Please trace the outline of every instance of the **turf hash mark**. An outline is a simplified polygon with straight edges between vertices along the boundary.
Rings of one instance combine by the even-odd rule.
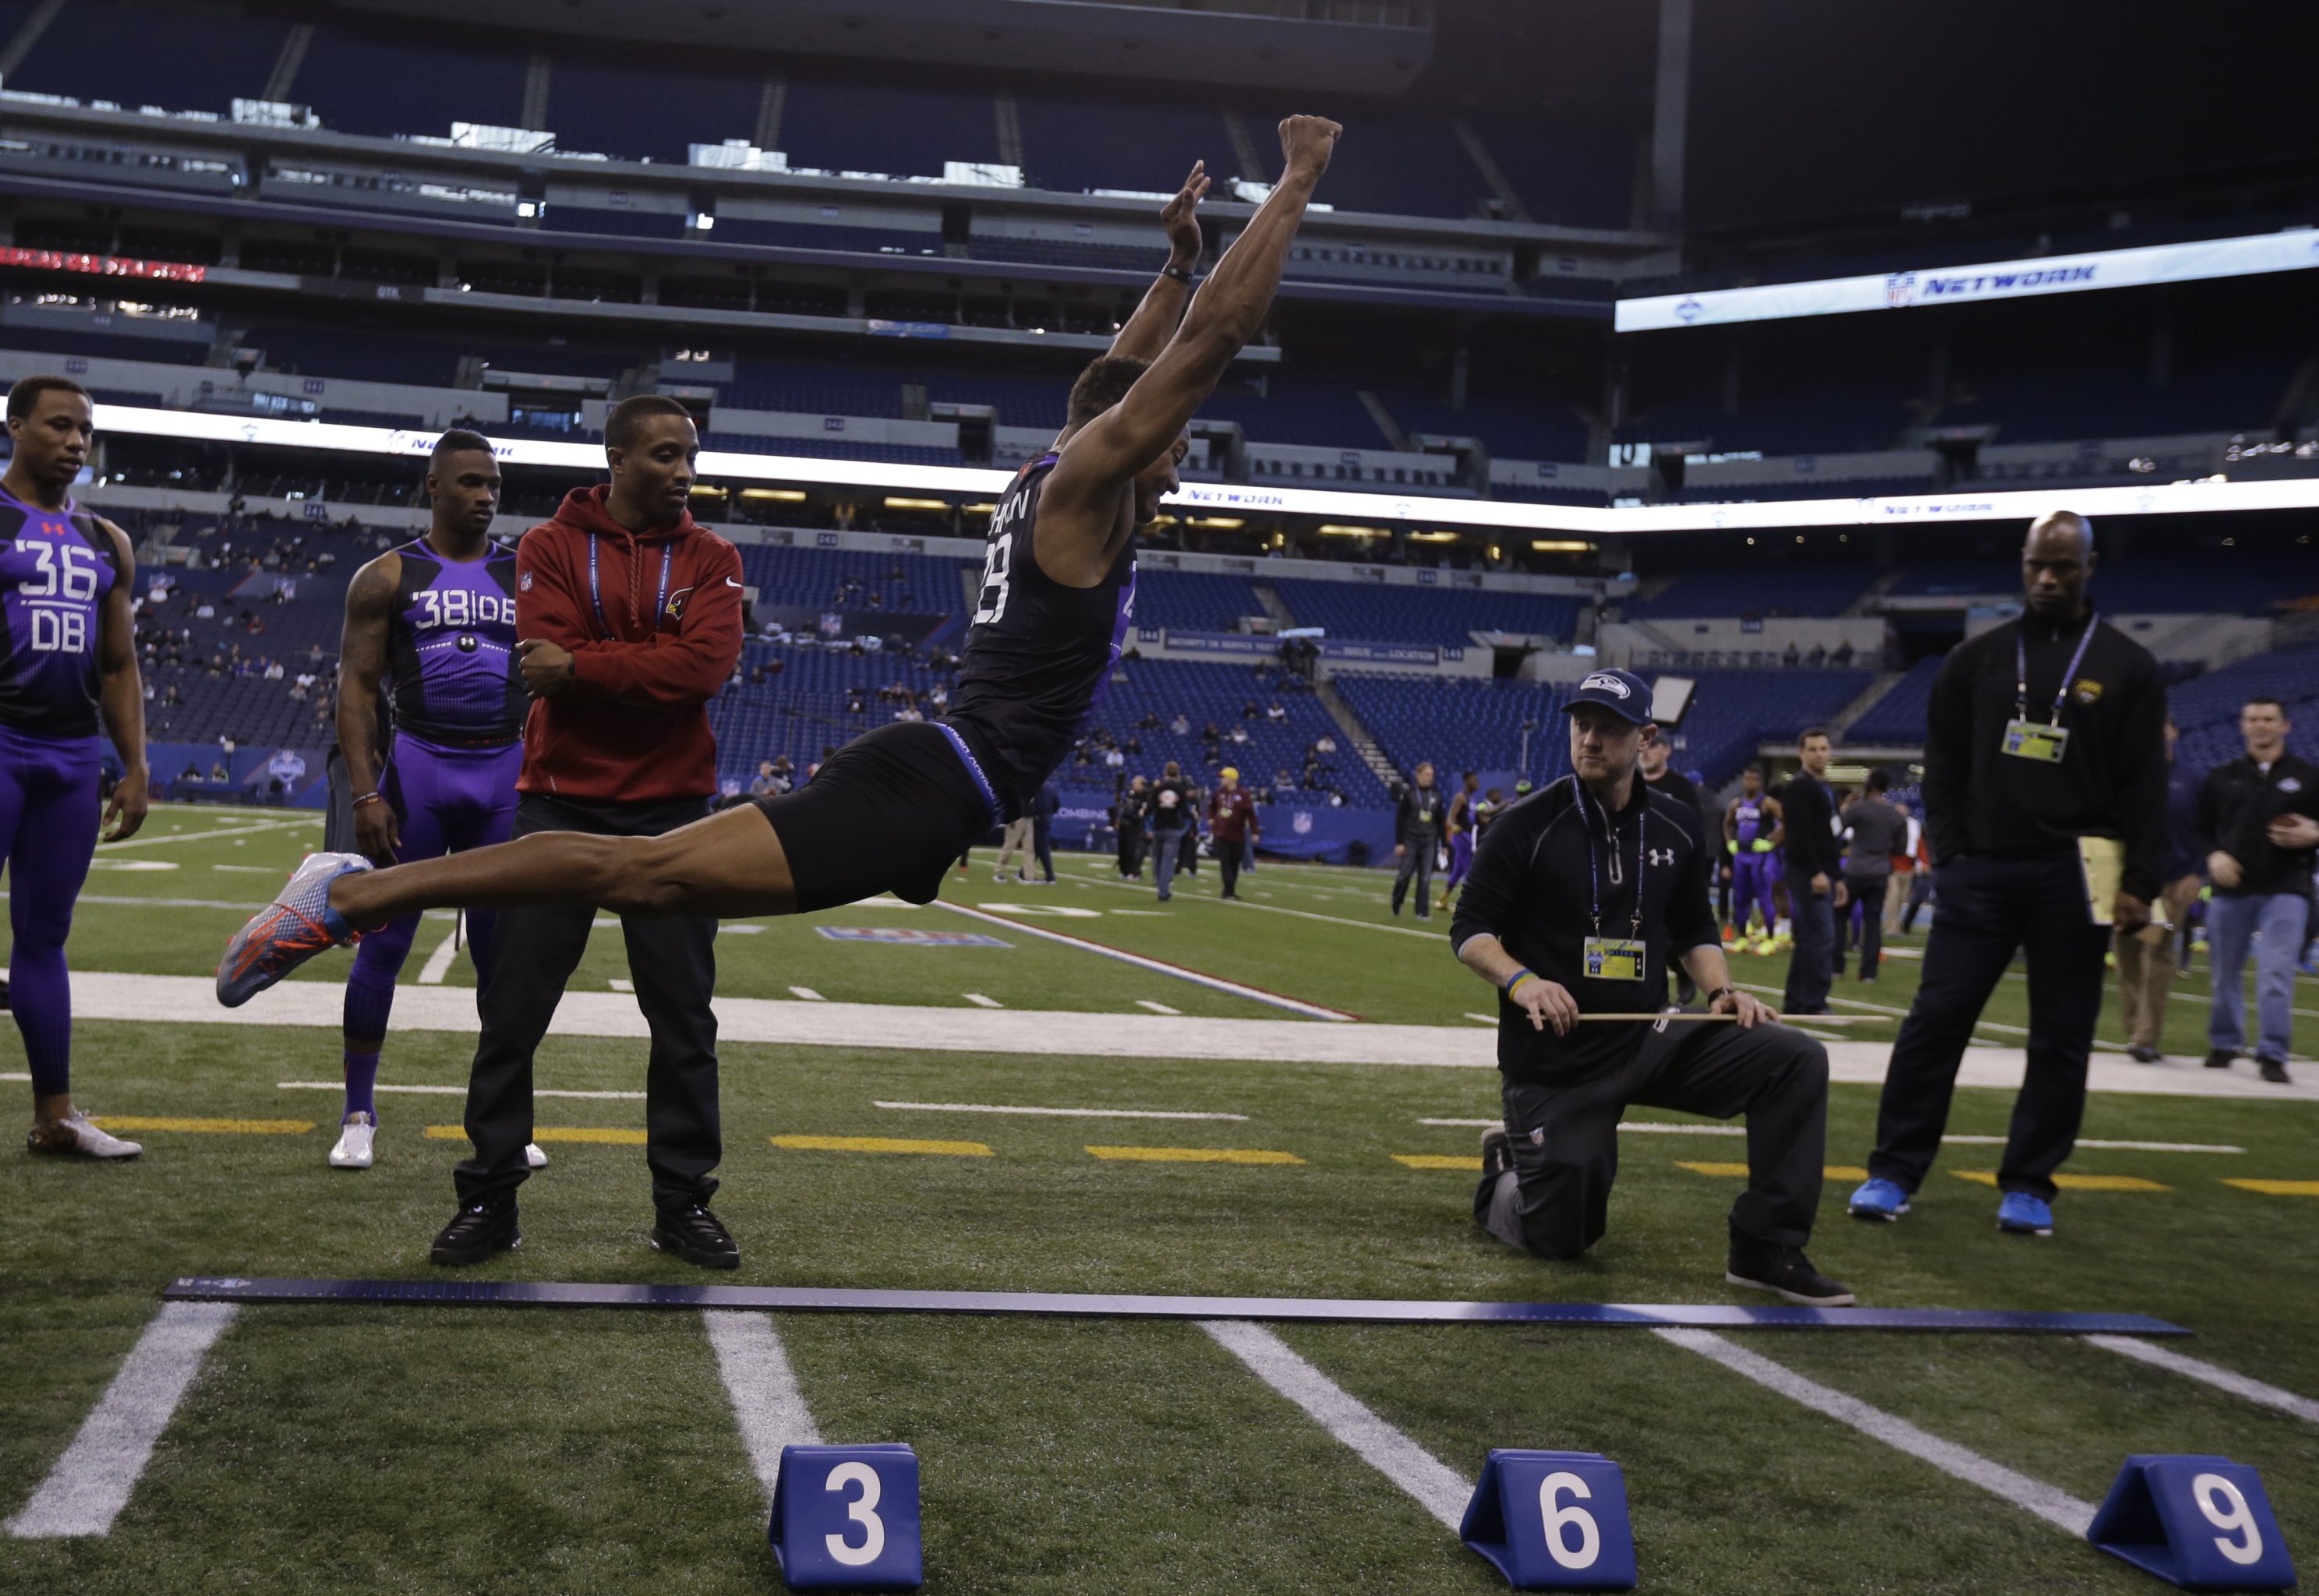
[[[1394,1161],[1411,1168],[1430,1170],[1458,1170],[1477,1174],[1483,1167],[1479,1155],[1470,1156],[1420,1154],[1391,1154]]]
[[[1247,1165],[1302,1165],[1305,1161],[1295,1154],[1278,1150],[1236,1149],[1210,1149],[1090,1145],[1085,1150],[1099,1159],[1120,1161],[1214,1163]]]
[[[822,1438],[769,1314],[708,1310],[701,1316],[752,1465],[769,1501],[777,1483],[782,1449],[790,1445],[818,1445]]]
[[[887,1110],[1043,1116],[1246,1122],[1248,1115],[1221,1112],[1170,1111],[915,1102],[890,1100],[873,1100],[873,1106]]]
[[[1303,1410],[1334,1438],[1354,1451],[1454,1533],[1459,1528],[1473,1486],[1468,1481],[1356,1399],[1268,1330],[1258,1324],[1235,1321],[1207,1321],[1200,1328],[1271,1388]]]
[[[2167,1192],[2172,1188],[2160,1183],[2131,1176],[2056,1173],[2052,1178],[2060,1189],[2095,1192]],[[1998,1172],[1979,1170],[1951,1170],[1954,1177],[1993,1187],[1998,1182]]]
[[[1701,1174],[1717,1177],[1746,1177],[1749,1172],[1748,1166],[1741,1162],[1679,1161],[1677,1167]],[[1824,1166],[1823,1177],[1833,1180],[1865,1180],[1869,1173],[1864,1168],[1841,1165]]]
[[[2144,1345],[2131,1338],[2093,1333],[2084,1338],[2089,1344],[2157,1366],[2315,1424],[2319,1424],[2319,1402],[2205,1361]]]
[[[1932,1434],[1902,1419],[1814,1381],[1709,1330],[1660,1328],[1651,1332],[1673,1344],[1695,1352],[1754,1382],[2017,1505],[2072,1535],[2082,1537],[2092,1525],[2093,1505]]]
[[[2221,1184],[2267,1195],[2319,1196],[2319,1180],[2241,1178],[2224,1178]]]
[[[968,1141],[925,1140],[792,1134],[770,1137],[772,1145],[796,1150],[841,1151],[961,1157],[992,1157],[992,1150],[984,1143]]]
[[[100,1401],[24,1509],[6,1527],[20,1539],[109,1535],[207,1353],[239,1312],[233,1303],[166,1303],[142,1332]]]

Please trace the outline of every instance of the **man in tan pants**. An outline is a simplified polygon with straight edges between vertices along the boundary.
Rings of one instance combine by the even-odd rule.
[[[1017,860],[1016,879],[1028,883],[1031,879],[1028,870],[1033,856],[1035,825],[1033,816],[1027,814],[1006,824],[994,873],[994,881],[1005,882],[1009,859]]]
[[[2200,888],[2199,861],[2194,843],[2196,802],[2202,773],[2185,770],[2176,762],[2177,730],[2170,716],[2164,731],[2169,768],[2168,819],[2169,854],[2154,924],[2116,938],[2115,945],[2121,1012],[2127,1033],[2129,1055],[2140,1063],[2154,1064],[2162,1060],[2162,1026],[2170,985],[2177,973],[2176,946],[2183,935],[2183,922]]]

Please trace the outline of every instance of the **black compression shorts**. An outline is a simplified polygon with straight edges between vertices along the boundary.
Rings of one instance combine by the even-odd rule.
[[[949,867],[997,825],[998,810],[985,779],[955,734],[938,723],[905,721],[875,729],[848,744],[825,762],[810,782],[788,794],[753,798],[776,830],[795,885],[797,912],[810,913],[889,892],[912,904],[933,902]]]

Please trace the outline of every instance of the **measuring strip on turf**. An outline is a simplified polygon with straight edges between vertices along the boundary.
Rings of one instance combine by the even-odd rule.
[[[381,1305],[701,1309],[1129,1319],[1402,1323],[1502,1323],[1568,1328],[1665,1328],[1942,1331],[2076,1335],[2187,1336],[2184,1328],[2143,1314],[1955,1309],[1819,1308],[1725,1304],[1628,1304],[901,1290],[847,1287],[778,1287],[551,1283],[438,1278],[377,1280],[188,1276],[176,1278],[161,1294],[170,1301],[222,1301],[283,1304],[366,1303]]]
[[[2129,1176],[2057,1173],[2051,1177],[2059,1189],[2095,1192],[2169,1192],[2171,1188],[2160,1183]],[[1999,1177],[1996,1171],[1951,1170],[1950,1174],[1954,1177],[1993,1187],[1997,1185]]]
[[[302,1135],[314,1130],[314,1123],[307,1121],[104,1115],[89,1117],[90,1123],[110,1131],[124,1131],[143,1132],[169,1132],[216,1134],[275,1135]]]
[[[535,1088],[531,1095],[535,1097],[599,1100],[645,1100],[647,1094],[642,1091],[555,1089]],[[467,1096],[468,1086],[398,1084],[379,1083],[374,1087],[374,1092],[417,1095]],[[344,1091],[343,1082],[325,1082],[278,1081],[276,1089]]]
[[[618,1145],[647,1145],[648,1132],[641,1129],[586,1127],[535,1127],[529,1139],[535,1142],[558,1142]],[[429,1140],[467,1141],[467,1134],[463,1125],[428,1125],[423,1136]]]
[[[1026,923],[1020,919],[1003,917],[961,905],[936,900],[936,906],[958,914],[1186,980],[1209,988],[1314,1018],[1333,1021],[1357,1021],[1359,1016],[1225,979],[1145,955],[1137,954]]]
[[[1242,1149],[1205,1149],[1129,1146],[1087,1146],[1085,1150],[1099,1159],[1120,1161],[1218,1163],[1243,1165],[1301,1165],[1305,1161],[1292,1153],[1276,1150]]]
[[[978,1141],[815,1135],[778,1135],[769,1138],[772,1145],[790,1150],[974,1157],[992,1157],[992,1149]]]

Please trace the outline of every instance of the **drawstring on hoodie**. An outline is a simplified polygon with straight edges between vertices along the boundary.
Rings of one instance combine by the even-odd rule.
[[[609,621],[601,600],[599,565],[600,537],[591,530],[589,536],[589,577],[591,599],[603,641],[616,641],[616,636]],[[651,620],[651,629],[656,631],[667,602],[675,544],[670,541],[663,543],[663,555],[659,577],[658,592]]]

